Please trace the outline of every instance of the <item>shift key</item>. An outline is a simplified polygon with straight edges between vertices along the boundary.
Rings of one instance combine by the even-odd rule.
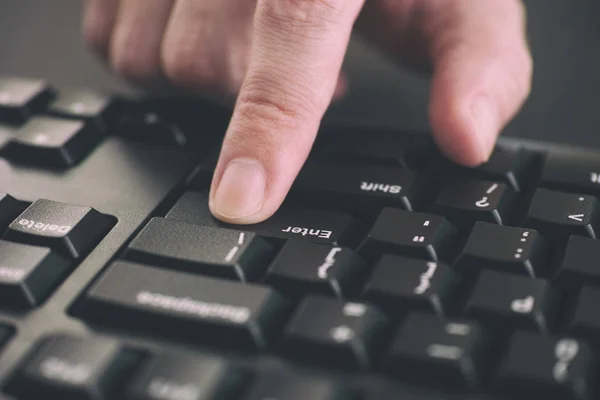
[[[269,287],[252,284],[243,284],[125,262],[115,262],[91,288],[82,301],[76,307],[75,313],[85,320],[102,324],[125,324],[130,328],[195,342],[254,349],[264,349],[282,327],[291,311],[290,304],[285,297]]]

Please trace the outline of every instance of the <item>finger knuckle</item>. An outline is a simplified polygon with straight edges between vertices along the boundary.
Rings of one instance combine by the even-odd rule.
[[[272,77],[255,75],[248,78],[243,93],[239,96],[238,115],[247,125],[256,126],[263,129],[276,131],[283,135],[289,132],[295,132],[301,129],[309,123],[311,115],[316,115],[318,108],[317,104],[311,100],[304,90],[290,87],[282,90],[279,85],[274,82]]]
[[[344,9],[344,4],[345,0],[265,0],[263,3],[263,9],[268,18],[275,24],[284,24],[294,26],[319,24],[324,22],[329,23],[339,20],[338,16]]]
[[[209,84],[213,84],[219,80],[218,76],[211,64],[212,57],[201,47],[179,41],[174,43],[168,42],[164,44],[161,53],[161,63],[163,71],[169,80],[174,84],[180,86],[204,86]]]

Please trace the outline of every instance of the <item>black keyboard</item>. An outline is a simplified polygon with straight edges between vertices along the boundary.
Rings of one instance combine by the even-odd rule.
[[[600,306],[600,151],[502,137],[488,163],[474,169],[456,166],[441,156],[428,133],[397,132],[326,124],[282,208],[266,222],[247,226],[226,225],[212,217],[207,206],[208,190],[229,112],[194,100],[124,98],[81,88],[58,88],[40,79],[0,78],[0,393],[0,399],[247,400],[288,400],[599,399]]]

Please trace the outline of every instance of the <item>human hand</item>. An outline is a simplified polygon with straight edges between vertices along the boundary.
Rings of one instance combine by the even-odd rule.
[[[260,222],[268,218],[279,208],[310,151],[323,116],[333,98],[343,92],[345,86],[341,68],[352,30],[356,28],[381,49],[405,65],[432,72],[432,93],[429,114],[433,135],[442,152],[456,163],[473,166],[487,160],[500,132],[521,108],[530,91],[533,62],[526,43],[524,6],[518,0],[87,0],[84,18],[84,33],[87,40],[122,76],[140,82],[165,78],[174,85],[198,91],[214,91],[238,97],[212,182],[209,205],[213,214],[226,222],[243,224]]]

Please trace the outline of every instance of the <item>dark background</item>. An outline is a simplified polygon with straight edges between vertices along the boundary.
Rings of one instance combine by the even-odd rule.
[[[600,147],[600,0],[528,0],[529,32],[535,64],[535,73],[532,96],[521,113],[504,134]],[[45,77],[59,85],[67,84],[86,85],[104,89],[125,90],[126,86],[113,77],[86,51],[80,37],[80,17],[83,0],[1,0],[0,8],[0,73]],[[350,96],[341,104],[332,107],[329,117],[364,123],[388,124],[403,129],[427,129],[428,83],[387,63],[358,41],[354,41],[348,54],[346,66],[351,80]]]

